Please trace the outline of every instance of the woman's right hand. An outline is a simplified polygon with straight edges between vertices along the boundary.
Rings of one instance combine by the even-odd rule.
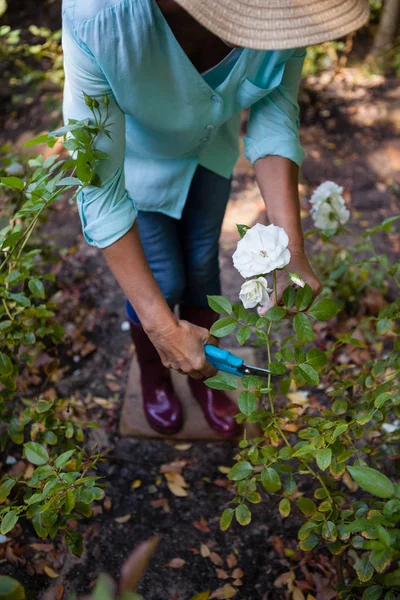
[[[187,321],[175,319],[173,322],[163,326],[158,326],[155,331],[147,330],[146,332],[156,348],[165,367],[173,369],[197,379],[210,377],[216,374],[217,370],[207,361],[203,347],[207,344],[217,345],[217,341],[210,333],[207,329],[195,325]]]

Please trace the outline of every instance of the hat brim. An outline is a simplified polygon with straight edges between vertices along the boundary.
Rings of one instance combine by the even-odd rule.
[[[368,0],[199,0],[175,0],[206,28],[225,41],[235,46],[264,50],[287,49],[316,44],[342,37],[365,25],[369,17],[369,9]]]

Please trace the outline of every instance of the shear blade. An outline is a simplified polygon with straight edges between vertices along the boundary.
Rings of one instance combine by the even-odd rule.
[[[244,364],[241,369],[244,374],[245,372],[245,375],[254,375],[263,378],[267,378],[270,376],[275,376],[267,369],[260,368],[252,366],[251,366]]]

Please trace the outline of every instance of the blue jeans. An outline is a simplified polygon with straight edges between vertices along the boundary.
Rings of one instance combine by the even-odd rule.
[[[139,211],[137,221],[140,237],[148,263],[161,290],[172,310],[179,303],[189,306],[208,307],[207,296],[220,294],[220,276],[218,256],[220,234],[227,203],[230,195],[231,181],[203,167],[199,166],[195,172],[181,219],[177,220],[161,213],[148,211]],[[128,300],[126,306],[128,318],[139,324],[139,318]]]

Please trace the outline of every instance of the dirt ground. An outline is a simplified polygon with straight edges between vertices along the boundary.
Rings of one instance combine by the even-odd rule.
[[[328,557],[311,555],[305,557],[296,552],[296,520],[282,521],[277,515],[277,499],[266,495],[263,503],[254,507],[252,524],[244,528],[234,524],[225,534],[219,530],[218,518],[232,495],[223,468],[231,465],[236,446],[230,442],[177,444],[167,441],[121,440],[118,435],[119,413],[133,348],[125,327],[124,299],[99,252],[83,242],[75,204],[65,200],[57,206],[44,230],[48,241],[63,249],[61,262],[50,267],[57,274],[59,291],[56,295],[59,318],[69,336],[62,350],[60,378],[43,383],[62,397],[73,397],[89,420],[96,419],[102,427],[89,433],[88,447],[95,445],[107,453],[107,460],[98,467],[105,486],[106,500],[99,502],[93,517],[78,524],[85,537],[85,549],[82,558],[71,557],[57,541],[40,550],[28,546],[35,540],[28,522],[17,545],[26,564],[7,562],[0,563],[0,572],[11,574],[25,584],[29,598],[38,599],[50,585],[63,586],[65,599],[72,592],[87,593],[100,572],[107,572],[117,578],[124,559],[137,544],[155,534],[161,536],[161,543],[140,588],[145,600],[188,600],[196,593],[219,588],[234,580],[231,576],[235,568],[243,571],[235,598],[242,600],[278,600],[288,597],[273,585],[280,574],[293,569],[305,595],[311,589],[306,574],[312,570],[317,600],[329,600],[333,570]],[[310,227],[306,198],[313,187],[328,179],[344,186],[353,217],[359,228],[364,228],[388,216],[399,213],[400,166],[400,82],[376,77],[367,78],[356,70],[346,69],[333,80],[308,81],[301,93],[302,115],[302,140],[307,154],[302,171],[301,189],[305,228]],[[221,240],[221,261],[223,292],[236,302],[242,278],[232,267],[231,257],[238,238],[234,223],[265,222],[266,217],[251,166],[242,158],[236,167],[231,198]],[[183,473],[188,486],[188,495],[180,498],[172,494],[160,472],[161,466],[174,461],[185,461]],[[36,112],[33,130],[10,127],[11,119],[4,119],[3,137],[18,147],[45,128],[49,115]],[[53,581],[33,566],[47,560],[61,576]],[[177,569],[168,565],[175,557],[186,562]],[[396,236],[391,253],[399,252],[399,242]]]

